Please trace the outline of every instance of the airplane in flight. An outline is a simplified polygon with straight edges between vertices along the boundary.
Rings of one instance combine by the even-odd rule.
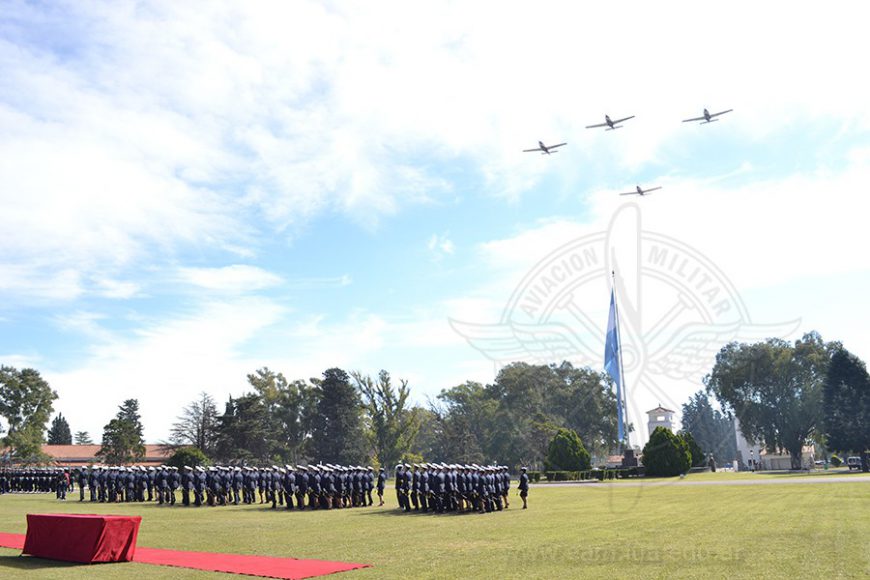
[[[636,195],[643,196],[648,194],[653,191],[658,190],[663,188],[660,186],[654,187],[647,189],[643,189],[638,185],[636,187],[636,191],[621,193],[618,195]]]
[[[552,151],[552,150],[567,144],[565,142],[553,145],[547,146],[541,141],[538,141],[538,148],[523,150],[523,152],[535,152],[539,151],[543,154],[548,154],[559,152],[557,151]]]
[[[726,113],[733,111],[733,109],[730,109],[712,114],[704,107],[703,114],[701,117],[692,118],[683,120],[682,122],[686,122],[701,121],[700,125],[701,124],[706,124],[720,120],[715,118]]]
[[[592,128],[606,127],[605,131],[606,130],[613,130],[621,127],[620,123],[628,120],[634,118],[634,115],[616,120],[612,120],[606,113],[604,123],[586,126],[587,129]]]

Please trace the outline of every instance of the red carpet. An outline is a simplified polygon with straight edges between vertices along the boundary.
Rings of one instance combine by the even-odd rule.
[[[23,549],[25,540],[25,534],[18,534],[4,533],[0,532],[0,547],[4,547],[14,549]]]
[[[274,557],[169,550],[151,548],[137,547],[133,561],[142,563],[257,576],[290,580],[308,578],[367,567],[367,564],[360,564]],[[25,536],[21,534],[0,533],[0,546],[15,549],[23,549]]]

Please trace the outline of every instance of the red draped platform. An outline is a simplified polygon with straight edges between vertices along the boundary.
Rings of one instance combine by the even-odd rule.
[[[61,514],[27,514],[27,533],[23,549],[23,553],[43,558],[82,563],[132,561],[135,553],[136,543],[141,516],[131,516]]]
[[[136,552],[134,561],[145,564],[152,564],[266,577],[290,580],[309,578],[368,567],[364,564],[314,560],[231,554],[193,552],[146,548],[141,547]],[[20,534],[0,533],[0,547],[20,549],[25,545],[25,536]]]

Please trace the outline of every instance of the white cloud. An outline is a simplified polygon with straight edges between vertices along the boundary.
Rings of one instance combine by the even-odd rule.
[[[47,370],[43,373],[61,397],[55,408],[66,416],[75,430],[87,430],[98,440],[104,426],[115,414],[118,406],[127,398],[139,399],[148,442],[165,438],[180,409],[204,389],[221,401],[230,393],[237,394],[244,389],[246,374],[261,366],[260,361],[243,354],[243,346],[273,325],[284,315],[285,309],[265,299],[239,298],[226,301],[205,302],[192,312],[144,322],[135,331],[120,333],[99,324],[106,317],[93,313],[77,313],[59,320],[65,329],[83,331],[92,341],[84,356],[72,370]]]
[[[275,286],[282,283],[281,277],[257,267],[245,265],[234,265],[217,268],[199,268],[185,267],[179,269],[179,276],[182,281],[205,289],[241,293],[259,290]]]
[[[428,240],[427,245],[431,258],[436,261],[440,261],[446,256],[454,255],[455,249],[455,245],[449,237],[449,232],[442,234],[433,234]]]

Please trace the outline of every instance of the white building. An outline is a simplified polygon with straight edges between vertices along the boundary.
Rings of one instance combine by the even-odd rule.
[[[735,470],[745,470],[749,469],[749,465],[750,459],[754,463],[760,460],[761,457],[762,447],[753,442],[750,443],[744,436],[740,428],[739,420],[735,416],[733,421],[736,439],[737,456],[734,460]]]
[[[651,435],[656,428],[660,426],[673,431],[674,420],[673,419],[675,411],[667,409],[660,405],[656,408],[647,412],[648,416],[648,434]]]

